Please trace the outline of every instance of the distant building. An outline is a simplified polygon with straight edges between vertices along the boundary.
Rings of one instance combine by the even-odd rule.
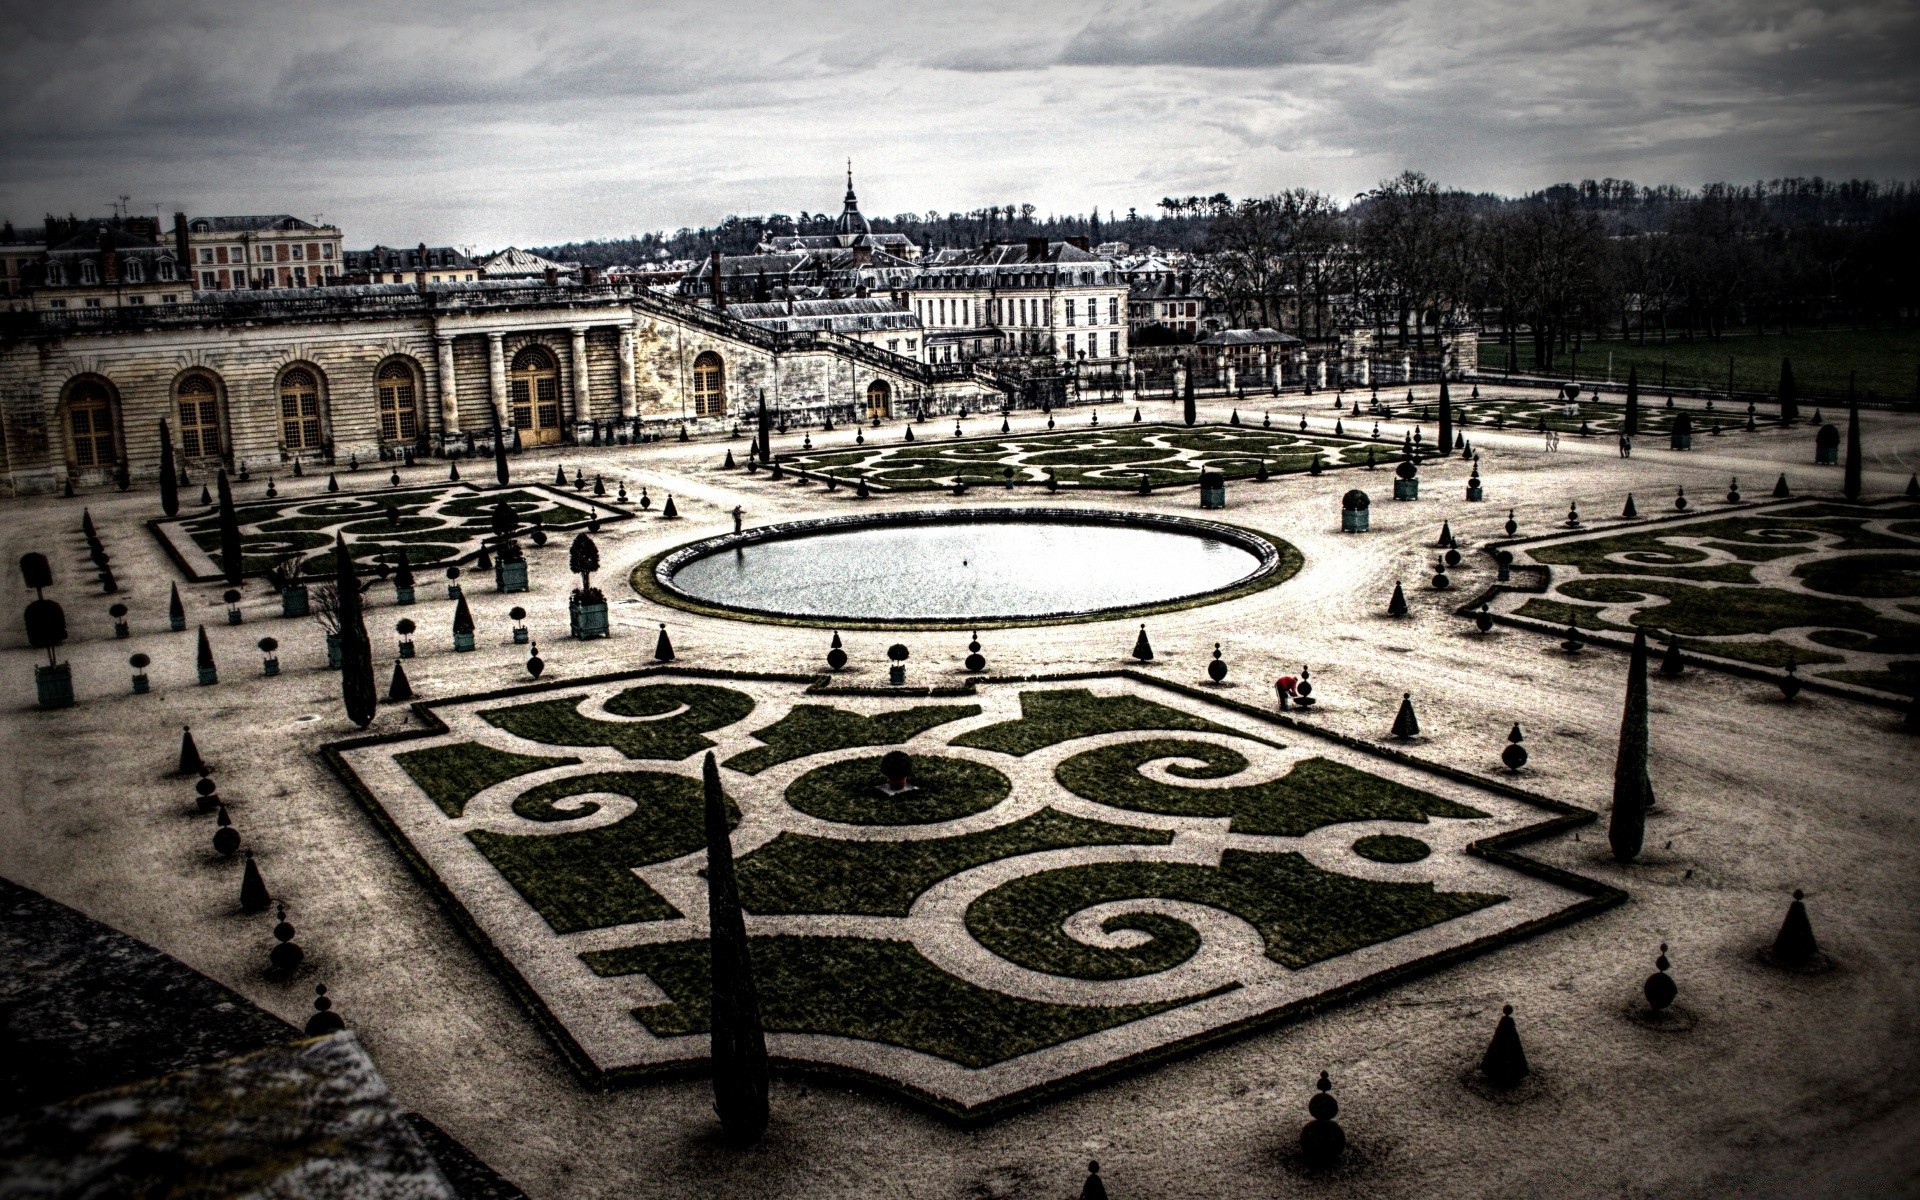
[[[10,220],[0,227],[0,296],[14,301],[24,295],[30,276],[46,251],[46,240],[43,230],[18,232]]]
[[[921,259],[921,248],[903,233],[874,233],[870,223],[859,210],[849,163],[847,175],[847,189],[843,201],[843,211],[836,220],[833,234],[789,235],[767,239],[758,248],[764,252],[820,251],[863,247],[912,262]]]
[[[473,283],[480,279],[480,265],[462,252],[452,247],[430,247],[421,242],[417,247],[404,249],[378,246],[362,251],[349,251],[342,255],[345,282],[356,284],[406,283]]]
[[[1140,341],[1192,342],[1203,330],[1202,322],[1206,311],[1206,297],[1196,283],[1191,269],[1180,270],[1158,256],[1150,256],[1123,269],[1129,289],[1127,305],[1129,327]]]
[[[915,314],[884,297],[800,300],[730,305],[728,315],[764,329],[781,332],[820,331],[835,333],[920,362],[922,355],[922,326]]]
[[[910,283],[912,311],[920,318],[932,348],[927,361],[949,362],[1004,355],[1074,361],[1118,361],[1129,355],[1129,338],[1124,310],[1127,286],[1112,263],[1092,253],[1081,238],[1052,242],[1044,238],[1028,238],[1024,246],[988,243],[973,251],[942,252],[925,263]]]
[[[524,279],[545,278],[568,279],[579,276],[580,271],[578,264],[562,263],[547,259],[535,253],[513,246],[478,260],[478,267],[483,279]]]
[[[777,251],[735,256],[714,255],[696,264],[680,281],[680,294],[689,300],[710,305],[715,302],[715,273],[717,269],[724,303],[764,303],[774,301],[855,298],[903,291],[915,274],[914,264],[883,251],[860,245],[847,248]]]
[[[315,224],[287,214],[195,217],[174,213],[174,251],[186,269],[191,270],[195,290],[204,292],[249,288],[262,289],[322,286],[336,281],[340,274],[341,230],[336,226]]]
[[[149,217],[84,220],[48,218],[45,240],[46,247],[37,260],[23,262],[16,277],[32,308],[45,310],[110,308],[178,303],[191,299],[192,286],[171,248],[157,240],[158,222]]]

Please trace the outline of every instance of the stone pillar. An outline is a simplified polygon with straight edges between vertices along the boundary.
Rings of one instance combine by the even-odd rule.
[[[1237,391],[1237,367],[1231,363],[1227,363],[1224,367],[1224,378],[1226,390],[1230,393]]]
[[[619,332],[619,383],[621,414],[623,418],[631,420],[637,415],[637,401],[635,377],[635,331],[630,323],[621,326]]]
[[[1317,387],[1324,391],[1328,385],[1327,361],[1323,358],[1317,361]]]
[[[461,432],[452,335],[436,335],[438,365],[438,386],[444,434],[452,434]]]
[[[508,404],[506,363],[504,357],[502,332],[488,332],[489,380],[490,399],[498,419],[500,429],[512,429],[512,417]]]
[[[1371,380],[1370,359],[1363,356],[1358,361],[1357,385],[1364,388],[1370,386]]]
[[[1400,367],[1402,374],[1402,381],[1412,383],[1411,359],[1411,355],[1403,353],[1400,362]]]
[[[573,408],[573,420],[577,423],[591,420],[589,378],[586,341],[587,326],[571,326],[570,331]]]

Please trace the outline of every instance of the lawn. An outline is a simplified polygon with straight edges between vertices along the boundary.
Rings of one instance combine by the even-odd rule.
[[[1607,379],[1610,354],[1612,382],[1625,384],[1629,366],[1638,364],[1643,388],[1658,391],[1664,361],[1671,384],[1721,390],[1726,387],[1729,356],[1733,361],[1735,389],[1773,392],[1778,384],[1781,358],[1790,357],[1799,387],[1845,392],[1850,372],[1856,373],[1859,394],[1914,400],[1920,367],[1920,330],[1833,330],[1776,334],[1731,334],[1719,340],[1624,342],[1614,340],[1585,342],[1577,361],[1582,380]],[[1506,349],[1495,339],[1483,339],[1480,348],[1481,362],[1491,369],[1506,367]],[[1529,370],[1530,347],[1521,343],[1519,365],[1522,372]],[[1566,375],[1569,363],[1562,355],[1556,373]]]

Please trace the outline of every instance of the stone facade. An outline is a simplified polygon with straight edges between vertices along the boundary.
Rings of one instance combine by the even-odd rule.
[[[258,472],[279,471],[292,461],[368,461],[406,446],[427,454],[513,424],[509,377],[516,355],[531,344],[544,348],[557,374],[558,426],[547,440],[570,441],[584,421],[718,432],[754,409],[760,395],[795,422],[868,413],[871,398],[939,411],[980,401],[984,390],[974,382],[826,332],[770,332],[724,316],[620,287],[466,285],[446,289],[344,288],[160,308],[10,313],[0,334],[0,429],[5,491],[14,494],[110,484],[123,469],[134,482],[156,478],[160,455],[159,422],[169,419],[177,454],[196,478],[217,463]],[[76,454],[74,408],[105,392],[114,432],[114,462]],[[718,358],[723,389],[705,414],[695,410],[693,370],[708,353]],[[318,439],[297,426],[304,391],[319,420]],[[201,454],[188,454],[202,417],[208,422]],[[414,435],[406,438],[396,412],[409,404]]]

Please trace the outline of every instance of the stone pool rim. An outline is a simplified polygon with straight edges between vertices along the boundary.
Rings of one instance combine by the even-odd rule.
[[[1305,562],[1293,544],[1265,532],[1222,522],[1170,514],[1049,506],[1022,506],[1001,508],[909,509],[785,521],[683,543],[650,556],[634,569],[629,581],[639,595],[666,605],[701,615],[796,627],[860,630],[973,630],[1088,623],[1142,617],[1222,602],[1259,592],[1292,578]],[[882,618],[787,613],[696,598],[672,585],[672,575],[694,560],[749,545],[871,528],[965,524],[1029,524],[1094,524],[1150,529],[1223,541],[1254,556],[1256,569],[1227,586],[1139,604],[1034,615]]]

